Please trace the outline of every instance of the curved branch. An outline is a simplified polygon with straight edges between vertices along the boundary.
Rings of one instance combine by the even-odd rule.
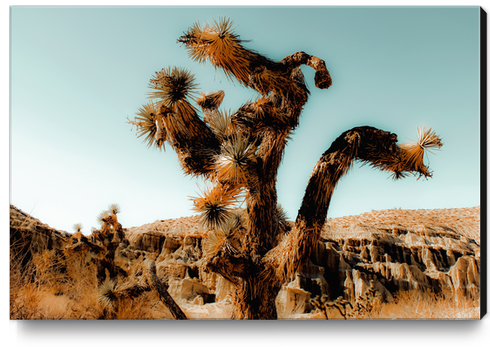
[[[239,82],[258,91],[261,95],[266,95],[272,91],[279,90],[285,91],[283,86],[297,81],[306,88],[302,79],[302,75],[298,69],[300,65],[306,64],[316,70],[315,79],[316,86],[321,89],[328,88],[331,84],[331,79],[324,61],[316,57],[309,55],[304,52],[298,52],[285,58],[278,63],[254,51],[248,49],[243,46],[240,37],[233,32],[232,20],[227,19],[221,19],[212,24],[202,26],[196,23],[176,41],[184,44],[188,50],[191,57],[198,62],[210,61],[217,68],[221,68],[228,77],[234,76]],[[289,95],[296,88],[287,87]]]
[[[199,117],[195,109],[187,102],[183,103],[172,109],[162,105],[160,111],[166,131],[167,138],[172,147],[178,155],[181,165],[187,174],[202,175],[209,175],[214,161],[214,156],[219,153],[220,144],[219,141],[210,129]]]
[[[395,178],[405,177],[407,173],[411,173],[430,178],[431,174],[425,164],[413,161],[413,153],[405,146],[396,145],[397,138],[395,134],[371,127],[366,126],[354,128],[345,132],[336,139],[328,150],[324,152],[314,169],[309,181],[294,227],[283,241],[266,255],[266,261],[285,279],[291,279],[307,262],[313,249],[320,237],[320,233],[325,221],[330,201],[337,182],[349,169],[355,160],[359,160],[381,170],[392,172]],[[441,145],[438,137],[434,135],[433,141]]]
[[[393,173],[393,178],[404,178],[408,173],[417,174],[421,177],[431,177],[432,175],[426,166],[422,163],[415,163],[405,148],[397,145],[397,135],[372,127],[364,126],[353,128],[341,134],[323,154],[317,163],[310,178],[296,221],[306,220],[308,227],[317,224],[323,225],[334,189],[340,178],[345,175],[355,160],[361,161],[381,170]]]
[[[312,67],[316,71],[315,76],[315,84],[317,88],[324,89],[329,88],[332,84],[332,80],[328,70],[327,69],[324,60],[308,54],[302,51],[300,51],[284,58],[280,63],[287,65],[289,69],[298,67],[302,65],[306,65]]]

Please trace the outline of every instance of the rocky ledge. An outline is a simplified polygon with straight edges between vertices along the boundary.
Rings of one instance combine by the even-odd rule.
[[[374,289],[383,301],[392,301],[394,293],[411,289],[430,292],[455,299],[480,299],[480,207],[465,209],[430,210],[399,210],[379,211],[357,216],[328,220],[323,230],[321,239],[311,257],[309,266],[296,276],[295,280],[283,286],[276,300],[279,318],[301,317],[313,310],[310,298],[326,296],[331,300],[339,297],[352,302]],[[117,269],[127,274],[138,274],[138,268],[152,260],[156,261],[157,275],[168,285],[170,294],[186,313],[189,318],[229,318],[233,285],[219,275],[205,271],[202,259],[202,240],[205,233],[197,221],[197,217],[184,217],[178,219],[157,221],[140,227],[124,228],[124,242],[120,242],[115,250],[114,261]],[[53,229],[11,205],[10,224],[11,247],[21,247],[27,262],[32,254],[47,249],[63,249],[84,250],[89,260],[97,257],[99,248],[93,240]]]

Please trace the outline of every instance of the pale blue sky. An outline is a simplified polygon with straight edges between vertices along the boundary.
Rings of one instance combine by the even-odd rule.
[[[244,39],[251,40],[246,46],[277,60],[301,50],[324,59],[333,79],[333,86],[326,91],[314,88],[313,69],[303,68],[311,94],[297,129],[287,147],[278,177],[279,200],[291,219],[295,217],[313,167],[320,156],[340,133],[354,126],[371,125],[397,133],[400,143],[415,139],[417,125],[429,125],[442,137],[444,145],[441,151],[429,158],[434,177],[428,180],[407,179],[394,181],[385,173],[357,165],[339,184],[333,196],[329,218],[391,208],[443,208],[476,206],[480,204],[480,172],[479,7],[372,8],[338,7],[295,8],[145,7],[12,7],[11,11],[10,202],[55,228],[72,232],[72,224],[81,222],[87,235],[96,223],[96,215],[112,203],[121,204],[120,220],[124,227],[136,226],[162,219],[193,215],[188,197],[199,193],[195,179],[183,175],[174,152],[168,145],[166,152],[148,148],[126,122],[147,101],[148,81],[160,69],[175,65],[189,68],[194,74],[202,92],[226,90],[224,108],[236,109],[255,94],[226,79],[225,75],[208,64],[203,66],[188,59],[186,50],[175,41],[194,22],[209,22],[220,16],[231,17],[237,26],[236,32]]]

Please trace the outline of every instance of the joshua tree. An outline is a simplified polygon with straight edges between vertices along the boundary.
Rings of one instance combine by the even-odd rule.
[[[151,262],[147,273],[145,273],[146,285],[135,284],[122,290],[116,286],[117,279],[126,279],[128,274],[114,262],[116,250],[120,246],[124,247],[128,245],[128,241],[125,236],[122,226],[117,219],[117,215],[120,211],[120,206],[117,204],[110,204],[108,210],[100,213],[97,218],[102,227],[100,231],[93,232],[93,238],[96,242],[100,241],[103,245],[101,257],[97,263],[97,276],[99,283],[99,300],[106,306],[117,307],[121,300],[134,298],[138,296],[152,288],[156,291],[163,302],[169,309],[174,318],[179,319],[187,319],[186,316],[168,292],[168,286],[159,279],[156,273],[156,267],[154,261]],[[76,224],[73,228],[80,228],[76,231],[80,233],[81,227]]]
[[[233,319],[273,319],[277,317],[275,299],[282,285],[292,279],[307,263],[313,247],[319,240],[321,229],[325,222],[330,200],[336,184],[356,160],[367,163],[376,168],[391,172],[395,178],[401,178],[410,173],[424,177],[432,176],[423,162],[424,149],[438,148],[443,144],[430,128],[421,129],[418,143],[397,145],[397,134],[366,126],[353,128],[342,133],[322,156],[314,168],[293,227],[288,229],[282,209],[277,204],[276,177],[286,143],[296,126],[309,94],[300,66],[307,65],[315,70],[315,86],[324,90],[333,83],[323,60],[301,51],[288,56],[280,61],[273,61],[243,46],[241,38],[232,31],[232,21],[225,18],[202,26],[197,22],[177,40],[185,46],[191,59],[200,62],[207,61],[225,72],[226,76],[258,92],[262,96],[246,103],[233,113],[218,110],[224,96],[223,90],[197,97],[194,76],[187,70],[175,67],[161,70],[150,80],[150,100],[129,123],[137,126],[138,136],[143,136],[148,145],[162,148],[166,141],[175,150],[185,174],[202,177],[211,183],[201,196],[193,198],[195,211],[200,213],[202,222],[209,230],[204,246],[208,269],[223,276],[236,286]],[[238,218],[233,209],[244,200],[246,207],[244,218]],[[202,119],[191,101],[195,101],[202,111]]]

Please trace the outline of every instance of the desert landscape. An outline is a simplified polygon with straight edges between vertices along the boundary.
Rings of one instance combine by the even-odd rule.
[[[480,101],[478,7],[438,13],[421,9],[398,11],[304,10],[302,17],[292,9],[281,9],[302,25],[292,27],[288,21],[277,21],[282,29],[256,31],[259,14],[268,23],[277,13],[256,11],[253,23],[238,10],[209,11],[206,17],[199,8],[192,17],[182,11],[162,8],[157,19],[172,18],[161,36],[134,35],[135,53],[148,49],[149,54],[139,54],[142,70],[136,70],[133,58],[117,69],[117,79],[107,74],[125,54],[105,46],[115,36],[107,32],[106,18],[114,18],[124,31],[117,35],[127,46],[126,21],[151,10],[99,12],[101,29],[81,38],[98,67],[105,58],[93,43],[104,33],[109,40],[100,40],[102,51],[115,56],[106,61],[107,68],[82,72],[80,81],[89,76],[90,95],[75,94],[78,100],[90,100],[91,107],[79,114],[52,113],[53,98],[48,99],[46,118],[33,115],[16,96],[13,197],[10,202],[10,318],[21,320],[478,320],[486,311],[486,300],[480,301],[481,237]],[[12,61],[20,61],[15,73],[32,66],[30,42],[37,43],[29,29],[38,13],[18,11],[18,40],[24,44]],[[122,88],[110,98],[97,101],[96,76],[104,76],[103,91]],[[461,67],[457,85],[466,86],[454,94],[454,84],[445,80],[456,64]],[[66,13],[62,10],[48,13],[58,22],[56,36],[66,25]],[[88,232],[76,220],[93,221],[94,216],[99,225]],[[85,23],[88,12],[65,12]],[[44,134],[38,145],[24,130]],[[189,180],[194,180],[200,192],[189,193]],[[57,40],[48,54],[50,63],[61,40]],[[56,124],[57,136],[40,131]],[[134,78],[125,80],[120,71],[134,71]],[[96,203],[115,199],[104,211]],[[24,85],[16,84],[16,95],[23,95]],[[142,16],[140,28],[154,22]],[[64,78],[55,90],[66,91]],[[407,131],[416,127],[416,139]],[[72,102],[66,109],[77,111]],[[142,151],[141,144],[154,151]],[[149,64],[142,60],[156,58]]]
[[[371,212],[356,216],[328,219],[306,267],[296,274],[295,279],[282,286],[275,301],[279,319],[480,319],[480,206],[471,208],[423,210],[396,209]],[[10,210],[10,318],[16,320],[47,319],[175,319],[152,282],[150,267],[154,261],[157,276],[187,319],[203,320],[230,319],[236,290],[235,285],[223,277],[207,269],[206,230],[199,224],[197,216],[157,221],[138,227],[124,228],[107,243],[99,235],[104,226],[87,237],[79,232],[70,233],[56,230],[11,205]],[[237,211],[237,215],[245,218],[243,211]]]

